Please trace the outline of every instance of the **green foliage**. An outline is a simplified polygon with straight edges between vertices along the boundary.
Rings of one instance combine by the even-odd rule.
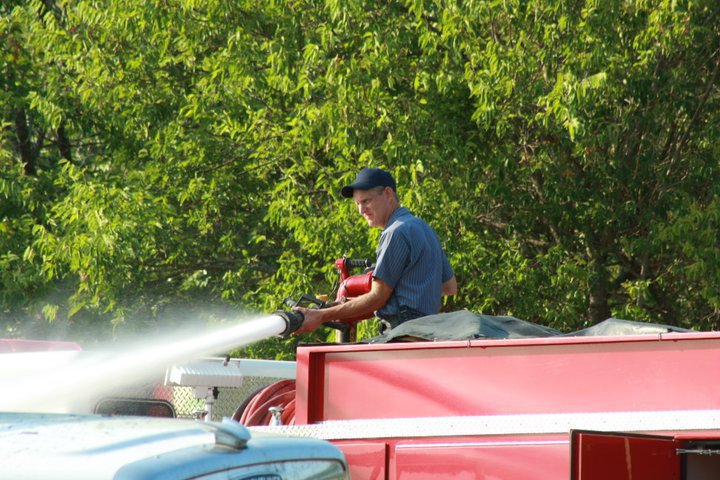
[[[339,198],[338,191],[364,165],[387,167],[397,177],[402,203],[434,225],[449,253],[460,284],[460,295],[447,301],[445,309],[467,308],[489,314],[509,314],[569,331],[614,316],[706,328],[718,326],[717,242],[720,8],[712,1],[443,1],[351,2],[307,0],[281,2],[161,0],[56,1],[13,2],[0,7],[0,91],[3,127],[0,139],[0,293],[5,335],[50,334],[61,326],[75,336],[96,326],[107,335],[155,327],[180,307],[206,321],[205,307],[223,305],[239,312],[269,312],[282,307],[282,298],[328,292],[336,277],[332,261],[340,256],[373,257],[378,231],[369,231],[351,203]],[[251,356],[290,358],[298,338],[268,340],[246,349]],[[327,340],[334,332],[321,331],[302,340]],[[370,322],[360,328],[366,338],[377,332]]]

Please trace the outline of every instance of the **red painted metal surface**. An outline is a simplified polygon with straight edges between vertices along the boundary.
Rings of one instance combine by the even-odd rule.
[[[416,443],[403,442],[395,446],[395,456],[390,478],[411,480],[462,479],[494,480],[499,479],[526,480],[559,479],[567,478],[568,470],[568,439],[558,440],[554,437],[538,437],[533,439],[498,437],[455,438],[442,442],[427,441]]]
[[[707,366],[720,364],[720,332],[612,337],[571,337],[513,340],[310,346],[298,348],[296,424],[351,425],[358,430],[358,436],[343,436],[333,441],[345,452],[354,478],[395,479],[565,480],[571,472],[570,430],[530,430],[511,435],[503,422],[498,432],[480,430],[475,434],[443,432],[407,434],[406,421],[403,433],[391,430],[402,423],[393,420],[410,419],[436,426],[430,419],[481,417],[506,421],[529,420],[528,425],[548,425],[569,413],[604,419],[614,411],[627,419],[626,412],[688,413],[692,419],[697,411],[720,410],[720,383],[709,380]],[[698,480],[720,477],[720,457],[715,462],[698,456],[682,461],[674,449],[702,438],[720,443],[720,431],[666,433],[664,438],[631,434],[621,437],[585,437],[577,444],[572,467],[575,480],[619,479]],[[389,429],[376,438],[362,430],[368,419],[386,419]]]
[[[567,435],[546,435],[524,438],[501,436],[484,438],[472,437],[453,437],[440,441],[429,439],[393,439],[376,443],[364,441],[340,441],[334,442],[344,453],[350,467],[351,479],[379,480],[388,478],[420,480],[459,479],[495,480],[500,479],[525,480],[566,479],[569,471],[569,441]]]
[[[572,453],[571,464],[571,480],[630,480],[634,479],[677,480],[681,479],[681,457],[675,452],[680,445],[678,441],[671,437],[663,436],[636,435],[612,433],[576,431],[572,433],[571,448]]]
[[[430,417],[440,416],[617,411],[687,410],[720,408],[720,382],[702,381],[702,370],[697,365],[720,365],[720,333],[701,334],[671,334],[625,337],[559,338],[524,340],[501,340],[373,345],[315,346],[298,349],[298,391],[296,421],[301,424],[330,420]]]
[[[352,479],[376,480],[383,480],[387,478],[388,444],[384,442],[361,442],[336,442],[337,445],[343,452],[350,468],[349,472]]]

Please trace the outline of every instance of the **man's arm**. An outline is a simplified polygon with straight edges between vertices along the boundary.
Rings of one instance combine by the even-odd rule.
[[[369,292],[344,303],[340,303],[331,307],[320,309],[310,309],[299,307],[293,309],[304,314],[304,321],[300,329],[294,332],[296,334],[308,333],[318,328],[322,323],[352,318],[360,314],[371,311],[376,311],[386,304],[394,289],[378,278],[373,278],[370,292]]]
[[[453,276],[441,285],[441,292],[442,296],[451,296],[456,295],[458,291],[456,278],[453,274]]]

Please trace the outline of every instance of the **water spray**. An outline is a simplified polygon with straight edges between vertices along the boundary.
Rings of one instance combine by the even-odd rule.
[[[24,361],[14,354],[0,354],[0,391],[14,393],[0,397],[0,411],[71,411],[76,409],[90,398],[97,398],[120,387],[162,375],[169,366],[225,352],[272,336],[286,336],[300,328],[304,318],[300,312],[290,311],[279,311],[268,315],[204,334],[189,332],[176,340],[156,339],[142,346],[116,351],[93,352],[85,351],[67,355],[62,352],[41,352],[43,359],[30,367],[29,361],[25,368],[19,368],[18,362]],[[18,354],[29,360],[34,354]],[[59,355],[47,356],[54,353],[63,354]]]

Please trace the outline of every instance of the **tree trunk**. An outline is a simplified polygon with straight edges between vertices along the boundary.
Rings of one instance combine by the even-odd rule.
[[[72,156],[71,145],[66,133],[63,122],[57,129],[56,134],[57,147],[61,157],[71,162],[72,162]]]
[[[24,171],[25,175],[35,175],[37,172],[37,168],[35,156],[32,149],[26,115],[24,109],[17,109],[14,116],[15,132],[17,149],[24,166]]]
[[[612,316],[608,301],[608,278],[607,271],[603,265],[598,265],[595,269],[595,277],[591,279],[589,287],[589,320],[593,325],[604,321]]]
[[[612,316],[608,301],[609,297],[610,279],[610,275],[606,266],[606,255],[598,247],[591,244],[587,246],[587,252],[590,260],[589,265],[591,272],[588,288],[589,306],[588,316],[591,324],[594,325],[607,319]]]

